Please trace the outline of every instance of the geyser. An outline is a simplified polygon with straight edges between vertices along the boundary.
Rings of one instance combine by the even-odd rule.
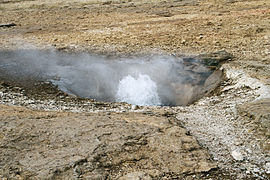
[[[116,100],[121,102],[126,102],[131,104],[142,105],[161,105],[160,97],[159,97],[156,83],[153,81],[151,79],[148,75],[143,75],[139,74],[138,78],[135,78],[129,75],[123,78],[119,83],[119,84],[116,96]]]
[[[196,59],[162,55],[155,55],[127,58],[109,58],[105,56],[96,56],[83,53],[77,54],[63,53],[52,50],[48,51],[32,50],[19,50],[15,51],[0,51],[0,75],[1,79],[18,81],[23,85],[30,82],[29,79],[36,81],[50,81],[62,91],[81,97],[95,99],[99,101],[124,102],[140,105],[186,105],[193,102],[204,95],[209,90],[208,85],[213,84],[212,80],[209,82],[213,73],[209,68]]]

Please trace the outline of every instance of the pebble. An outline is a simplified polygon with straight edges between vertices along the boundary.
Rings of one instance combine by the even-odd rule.
[[[138,105],[132,105],[131,108],[133,110],[135,110],[139,109]]]
[[[248,148],[246,150],[250,155],[252,152],[252,150]]]
[[[236,141],[234,144],[237,146],[242,145],[242,142],[240,141]]]
[[[270,172],[270,162],[267,162],[265,165],[266,170],[269,172]]]
[[[243,161],[244,159],[243,155],[238,151],[235,150],[231,152],[232,157],[237,161]]]

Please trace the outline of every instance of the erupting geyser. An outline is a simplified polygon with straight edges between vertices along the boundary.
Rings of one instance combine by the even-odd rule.
[[[161,105],[161,103],[157,90],[157,86],[155,82],[151,80],[151,78],[147,75],[138,74],[140,75],[136,78],[135,78],[129,75],[123,78],[119,83],[118,90],[116,96],[116,100],[122,102],[126,102],[131,104],[142,105]]]
[[[114,59],[103,56],[95,56],[84,53],[78,54],[61,53],[53,50],[48,51],[30,50],[21,50],[17,51],[4,51],[0,52],[0,78],[19,82],[23,85],[34,81],[50,81],[61,90],[80,97],[95,99],[99,101],[122,102],[139,105],[167,105],[171,106],[180,105],[186,105],[193,102],[204,95],[209,90],[208,86],[212,88],[213,84],[212,71],[198,60],[190,58],[181,58],[173,56],[158,55],[154,55],[131,58],[116,58]]]

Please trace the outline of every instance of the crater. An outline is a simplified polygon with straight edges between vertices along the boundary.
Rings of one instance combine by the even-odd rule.
[[[39,82],[49,82],[63,92],[83,98],[95,99],[96,101],[115,102],[124,102],[137,105],[154,106],[169,106],[188,105],[209,94],[218,86],[222,78],[222,72],[217,69],[218,64],[215,58],[210,59],[203,56],[196,56],[192,57],[168,55],[160,55],[154,54],[129,57],[113,57],[101,55],[93,55],[86,53],[67,53],[54,50],[2,50],[0,53],[0,78],[4,81],[21,87],[34,88],[35,84]]]

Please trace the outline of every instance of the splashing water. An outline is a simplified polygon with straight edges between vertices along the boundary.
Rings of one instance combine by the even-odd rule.
[[[131,104],[140,105],[144,105],[148,106],[155,105],[161,105],[161,101],[159,96],[158,95],[156,83],[153,81],[151,79],[148,75],[140,74],[139,75],[137,79],[129,75],[123,78],[119,83],[118,90],[116,96],[116,100],[120,102],[126,102]]]

